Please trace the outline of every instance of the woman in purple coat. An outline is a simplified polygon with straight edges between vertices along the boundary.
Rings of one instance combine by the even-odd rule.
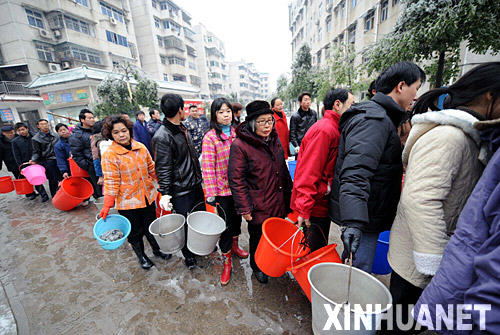
[[[236,130],[237,138],[233,143],[231,147],[228,172],[230,189],[233,196],[237,213],[242,216],[248,222],[250,258],[250,264],[256,278],[260,283],[267,283],[268,277],[258,267],[255,262],[255,254],[262,232],[262,224],[268,217],[285,217],[290,211],[290,202],[292,186],[292,182],[285,162],[283,149],[274,126],[273,112],[266,101],[256,100],[246,105],[247,118]]]

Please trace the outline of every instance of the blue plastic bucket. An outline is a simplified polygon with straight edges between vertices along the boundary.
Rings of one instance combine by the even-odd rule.
[[[295,160],[293,161],[288,161],[288,166],[290,175],[292,180],[294,180],[294,176],[297,163],[297,161]]]
[[[377,243],[372,269],[372,273],[376,274],[383,275],[391,273],[392,269],[389,264],[387,259],[387,255],[389,247],[389,243],[390,231],[385,231],[380,234]]]
[[[113,250],[121,246],[130,233],[131,229],[131,225],[128,219],[123,216],[116,214],[112,214],[107,216],[106,221],[103,221],[103,219],[99,219],[95,224],[93,230],[94,236],[102,248],[108,250]],[[124,237],[118,240],[110,242],[102,240],[99,236],[108,231],[114,229],[119,229],[124,233]]]

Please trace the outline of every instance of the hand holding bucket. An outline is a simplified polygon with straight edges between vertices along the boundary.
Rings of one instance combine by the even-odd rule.
[[[47,179],[45,172],[45,168],[43,166],[36,164],[32,164],[32,160],[28,163],[24,163],[19,166],[20,172],[21,174],[25,176],[29,183],[33,185],[42,185]]]

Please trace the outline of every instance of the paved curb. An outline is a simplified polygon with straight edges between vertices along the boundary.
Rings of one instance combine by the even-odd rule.
[[[28,319],[26,315],[19,296],[12,283],[0,283],[2,285],[2,289],[0,291],[0,307],[4,301],[9,309],[10,318],[12,318],[13,330],[9,333],[10,329],[6,334],[30,335],[29,323]]]

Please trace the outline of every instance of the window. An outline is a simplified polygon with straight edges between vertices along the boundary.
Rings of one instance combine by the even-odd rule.
[[[161,47],[163,47],[163,38],[161,36],[157,35],[158,46],[159,45]]]
[[[164,81],[168,81],[168,74],[167,73],[163,73],[163,79]]]
[[[88,7],[88,5],[87,0],[76,0],[77,3],[82,5],[86,7]]]
[[[185,66],[185,60],[181,58],[174,56],[169,56],[168,59],[169,64],[174,64],[178,65]]]
[[[65,57],[76,59],[76,60],[84,62],[88,62],[98,64],[102,64],[100,54],[98,51],[90,49],[83,47],[75,46],[71,46],[71,48],[65,48],[64,53]]]
[[[169,29],[170,27],[169,21],[167,20],[165,20],[161,23],[163,23],[163,28],[165,29]]]
[[[39,59],[45,61],[52,62],[53,60],[51,49],[49,45],[37,42],[38,43],[35,43],[36,48]]]
[[[350,44],[354,44],[355,42],[356,26],[357,25],[354,25],[350,27],[348,31],[348,36],[349,42]]]
[[[386,0],[382,2],[381,9],[381,20],[382,22],[386,20],[388,16],[388,0]]]
[[[176,81],[180,81],[184,82],[186,81],[186,77],[183,75],[173,75],[173,80]]]
[[[117,20],[123,23],[124,22],[123,13],[122,11],[108,5],[103,2],[100,2],[101,10],[102,14],[107,16],[109,17],[113,17]]]
[[[327,32],[330,32],[331,30],[331,19],[328,19],[326,22]]]
[[[322,28],[319,28],[318,33],[318,41],[321,41],[322,39]]]
[[[331,49],[330,51],[330,47],[328,44],[325,48],[325,58],[329,58],[330,57]],[[267,87],[267,84],[266,85]]]
[[[25,9],[25,10],[29,24],[34,27],[42,28],[43,30],[44,26],[42,16],[42,14],[38,12],[29,9]]]
[[[154,20],[155,26],[156,28],[160,28],[160,21],[159,19],[155,17]]]
[[[52,18],[49,22],[49,24],[52,26],[50,27],[56,29],[58,28],[62,28],[64,27],[63,16],[61,15],[56,15],[52,17]]]
[[[324,4],[320,3],[318,11],[318,15],[320,19],[323,13],[323,5]]]
[[[167,57],[162,55],[160,55],[161,64],[166,64],[167,60]]]
[[[392,2],[392,6],[394,6],[398,4],[399,2],[399,0],[393,0]]]
[[[196,70],[196,64],[192,62],[189,62],[189,68],[193,70]]]
[[[219,73],[213,72],[212,72],[210,77],[213,78],[221,78],[221,75]]]
[[[321,64],[321,48],[317,53],[317,63],[318,65]]]
[[[345,1],[343,1],[340,6],[341,6],[341,17],[344,18],[345,16]]]
[[[246,77],[244,75],[240,75],[240,79],[244,79]]]
[[[373,29],[374,25],[374,11],[371,11],[365,18],[365,31],[369,31],[369,30]]]
[[[88,35],[92,35],[93,37],[93,31],[87,22],[81,21],[77,19],[65,15],[64,18],[65,23],[67,28],[75,31],[83,33]]]
[[[219,67],[219,63],[216,61],[210,61],[209,64],[209,66],[215,67]]]
[[[358,0],[351,0],[351,8],[355,8],[358,2]]]
[[[128,45],[126,37],[123,36],[110,31],[106,30],[107,40],[110,42],[127,47],[128,47]]]
[[[152,7],[154,8],[158,8],[158,4],[156,0],[152,0]]]
[[[206,39],[207,42],[210,43],[212,42],[212,37],[211,36],[207,36]]]

